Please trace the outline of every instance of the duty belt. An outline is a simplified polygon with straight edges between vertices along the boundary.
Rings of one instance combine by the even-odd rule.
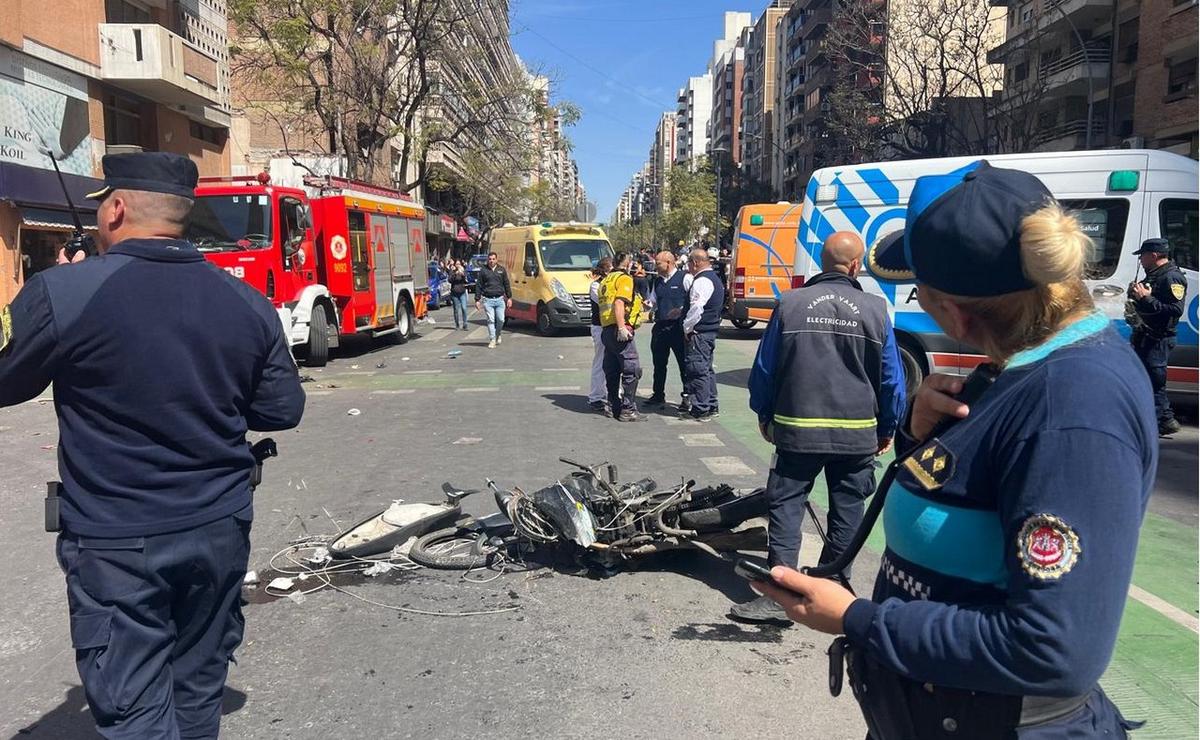
[[[1072,697],[1009,696],[941,687],[904,678],[885,668],[851,645],[847,637],[838,637],[829,647],[829,690],[834,697],[840,695],[847,663],[852,690],[862,709],[872,737],[876,740],[911,740],[929,737],[969,737],[975,740],[1011,737],[1011,730],[1048,723],[1070,715],[1086,703],[1090,693]]]

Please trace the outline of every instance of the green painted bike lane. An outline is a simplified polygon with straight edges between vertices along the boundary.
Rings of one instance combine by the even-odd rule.
[[[1179,740],[1197,737],[1198,683],[1200,641],[1196,633],[1132,598],[1128,599],[1112,661],[1101,682],[1108,694],[1128,718],[1148,722],[1134,737]],[[1133,583],[1191,615],[1197,614],[1200,553],[1197,543],[1197,529],[1148,512],[1140,536]],[[775,449],[760,436],[756,419],[748,406],[749,393],[744,385],[719,385],[722,413],[716,422],[767,464]],[[719,374],[750,367],[756,343],[742,340],[718,341],[715,359]],[[883,552],[885,541],[881,523],[877,523],[865,546],[875,554]],[[827,506],[827,490],[823,480],[816,481],[811,499],[824,511]],[[879,460],[886,466],[895,457],[890,453]]]

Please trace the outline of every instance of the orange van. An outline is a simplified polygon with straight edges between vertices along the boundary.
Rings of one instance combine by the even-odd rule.
[[[802,211],[802,203],[779,202],[772,204],[752,204],[743,206],[737,214],[729,276],[729,288],[725,314],[737,328],[744,329],[752,327],[759,321],[767,322],[772,315],[780,295],[793,287],[793,270],[798,228]]]

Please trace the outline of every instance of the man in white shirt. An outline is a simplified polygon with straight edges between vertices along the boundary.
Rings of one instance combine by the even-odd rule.
[[[703,248],[695,248],[690,253],[688,262],[691,280],[685,280],[685,286],[688,291],[688,307],[683,323],[686,345],[685,370],[685,390],[690,400],[690,409],[684,414],[697,421],[710,421],[719,414],[713,359],[716,338],[724,306],[725,287],[713,269],[708,251]]]

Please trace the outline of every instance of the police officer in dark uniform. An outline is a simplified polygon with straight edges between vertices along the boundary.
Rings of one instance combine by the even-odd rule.
[[[887,541],[872,598],[857,598],[839,583],[776,565],[770,582],[755,585],[785,607],[791,618],[819,631],[842,635],[831,648],[831,687],[840,687],[845,654],[849,681],[873,740],[1122,738],[1136,725],[1124,719],[1097,683],[1112,656],[1133,570],[1140,526],[1155,476],[1158,442],[1148,382],[1137,358],[1104,313],[1095,309],[1083,277],[1090,240],[1034,175],[977,162],[944,175],[920,177],[913,186],[902,236],[884,238],[869,252],[867,266],[879,280],[918,283],[918,302],[951,339],[982,349],[1001,373],[969,406],[954,397],[965,385],[957,376],[932,374],[921,384],[896,437],[900,464],[882,502]]]
[[[107,738],[216,738],[228,662],[244,635],[239,599],[249,551],[253,457],[245,433],[291,428],[299,423],[305,400],[279,317],[263,295],[209,263],[182,235],[194,195],[198,168],[187,158],[164,153],[108,155],[104,159],[105,187],[96,193],[99,255],[34,275],[0,316],[0,406],[25,402],[52,385],[60,431],[61,525],[56,554],[66,576],[71,638],[84,691],[99,732]]]
[[[1136,252],[1146,273],[1144,280],[1131,282],[1128,292],[1131,311],[1125,312],[1132,329],[1131,345],[1147,370],[1154,394],[1155,407],[1160,435],[1168,435],[1180,431],[1180,425],[1174,417],[1166,391],[1167,371],[1170,354],[1176,345],[1176,327],[1184,309],[1187,284],[1184,274],[1169,257],[1170,247],[1166,238],[1147,239]]]

